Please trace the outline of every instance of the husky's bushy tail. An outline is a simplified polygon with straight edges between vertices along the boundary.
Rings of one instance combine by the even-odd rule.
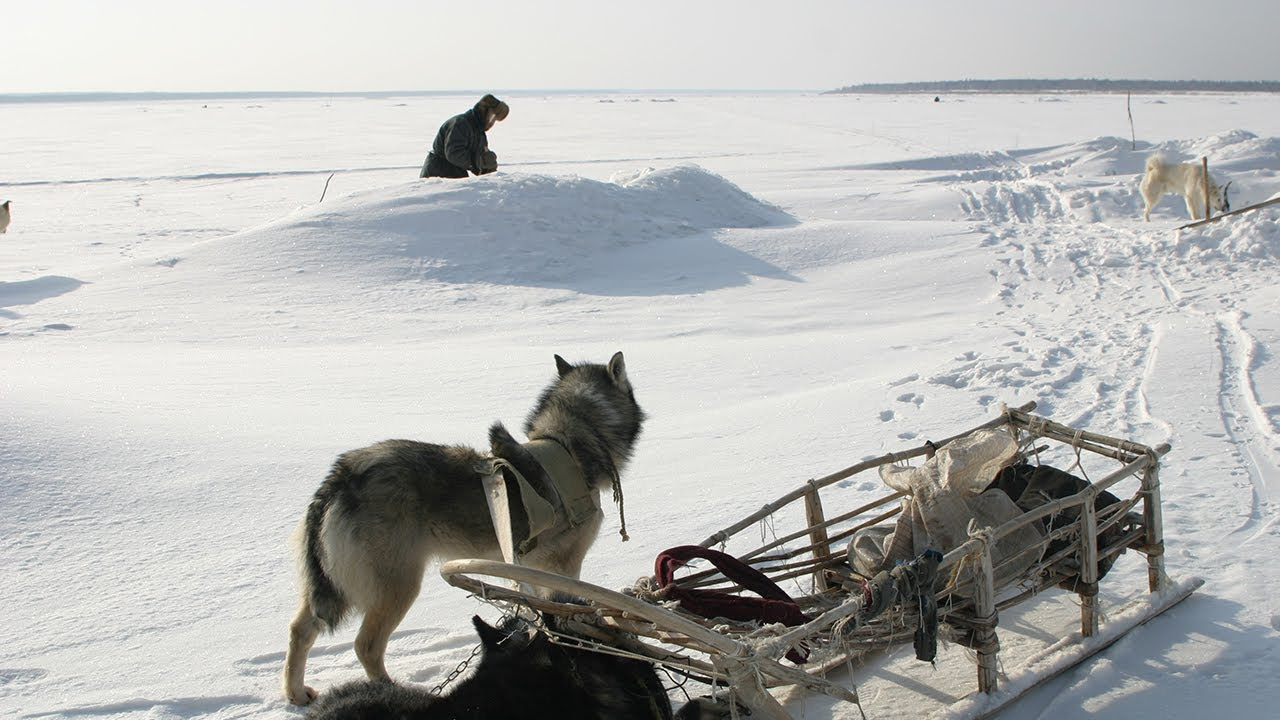
[[[1145,165],[1145,171],[1148,175],[1153,174],[1159,174],[1168,163],[1163,154],[1157,153],[1148,156]]]
[[[346,616],[350,606],[348,599],[332,581],[324,570],[322,559],[322,545],[320,535],[325,516],[336,496],[336,488],[345,484],[348,470],[340,458],[315,494],[304,517],[301,542],[303,591],[307,597],[314,615],[326,625],[328,631],[333,632]]]

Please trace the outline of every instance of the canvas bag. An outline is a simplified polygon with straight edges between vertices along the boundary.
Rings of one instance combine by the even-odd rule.
[[[888,487],[907,494],[895,525],[869,528],[855,535],[848,549],[849,562],[856,571],[869,577],[915,558],[930,549],[946,553],[967,541],[971,520],[979,528],[997,527],[1023,513],[1005,493],[998,490],[984,491],[1001,468],[1013,461],[1017,453],[1017,442],[1004,430],[981,430],[946,444],[934,456],[917,467],[880,466],[881,479]],[[992,552],[993,567],[1010,560],[995,571],[997,588],[1020,576],[1039,558],[1042,531],[1029,525],[996,542]],[[956,579],[962,590],[973,578],[969,576]]]

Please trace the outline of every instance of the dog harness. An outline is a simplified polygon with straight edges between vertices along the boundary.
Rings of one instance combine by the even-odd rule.
[[[560,442],[550,439],[537,439],[523,445],[545,471],[551,483],[540,493],[511,462],[497,457],[491,459],[491,472],[483,480],[492,520],[506,561],[513,563],[536,547],[539,536],[558,526],[577,527],[600,511],[598,496],[593,493],[576,461]],[[510,488],[503,471],[510,473],[519,496],[519,508],[527,520],[528,534],[523,537],[516,537],[511,522],[512,503],[510,497]]]

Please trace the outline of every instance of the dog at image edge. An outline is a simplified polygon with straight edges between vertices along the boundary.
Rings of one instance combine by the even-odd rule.
[[[299,527],[302,598],[292,623],[284,670],[284,692],[290,703],[309,704],[317,693],[303,683],[307,654],[322,631],[335,629],[353,609],[364,615],[355,642],[356,654],[370,680],[390,680],[383,661],[388,640],[417,597],[427,564],[459,558],[503,559],[481,481],[491,471],[493,459],[473,449],[404,440],[389,440],[341,454],[316,492]],[[573,524],[558,514],[556,525],[538,536],[538,542],[520,561],[526,565],[576,579],[603,520],[598,494],[618,480],[631,455],[645,416],[635,399],[621,351],[606,364],[570,364],[556,354],[557,378],[541,393],[524,426],[530,443],[552,441],[565,449],[590,489],[595,511],[585,521]],[[499,422],[489,428],[492,453],[525,472],[540,472],[540,467]]]

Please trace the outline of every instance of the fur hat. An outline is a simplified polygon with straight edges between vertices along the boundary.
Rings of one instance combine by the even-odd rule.
[[[474,106],[476,111],[482,115],[491,110],[495,113],[495,120],[502,121],[509,115],[509,106],[491,94],[486,94]]]

